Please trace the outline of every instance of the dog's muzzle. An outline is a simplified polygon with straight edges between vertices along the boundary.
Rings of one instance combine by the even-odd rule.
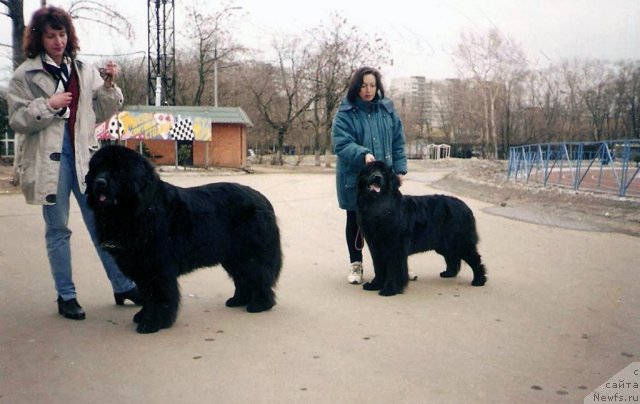
[[[377,174],[373,176],[369,182],[368,186],[368,190],[371,192],[380,193],[381,191],[383,176],[379,174]]]
[[[102,177],[97,177],[94,182],[94,190],[93,192],[97,202],[103,205],[113,205],[117,204],[117,200],[109,198],[107,190],[108,190],[108,182],[106,178]]]

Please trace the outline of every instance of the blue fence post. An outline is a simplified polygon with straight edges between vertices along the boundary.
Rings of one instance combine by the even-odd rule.
[[[626,187],[627,189],[626,183],[627,173],[629,160],[631,155],[630,148],[630,141],[625,141],[623,145],[622,156],[622,170],[619,191],[619,196],[624,196],[626,192]],[[615,165],[614,168],[615,171]]]
[[[528,182],[535,168],[535,180],[540,181],[538,175],[541,169],[544,175],[543,185],[547,186],[557,165],[557,185],[579,190],[588,187],[597,191],[612,192],[611,187],[606,187],[605,179],[611,179],[615,181],[617,196],[624,196],[629,194],[630,190],[636,195],[640,196],[636,182],[640,176],[640,162],[633,168],[633,159],[640,159],[640,139],[624,139],[593,142],[565,142],[523,145],[510,147],[507,179],[519,180],[520,175]],[[595,169],[594,165],[596,161],[600,162],[597,178],[594,185],[590,180]],[[572,177],[570,183],[563,181],[562,177],[568,169]]]
[[[574,177],[574,190],[578,190],[580,185],[581,179],[581,171],[582,161],[584,157],[584,144],[580,142],[577,146],[577,153],[575,157],[576,164],[575,167],[575,171],[576,175]]]

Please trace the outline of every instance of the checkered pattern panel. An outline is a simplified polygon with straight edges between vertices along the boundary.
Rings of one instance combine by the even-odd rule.
[[[169,134],[171,139],[179,140],[194,141],[195,135],[193,128],[192,118],[188,117],[183,119],[176,121]]]

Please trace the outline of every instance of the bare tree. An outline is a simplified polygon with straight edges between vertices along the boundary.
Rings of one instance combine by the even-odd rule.
[[[635,61],[631,62],[622,62],[620,65],[620,71],[618,81],[625,84],[618,86],[618,102],[620,105],[619,109],[626,113],[624,119],[625,137],[632,138],[640,138],[640,61]]]
[[[608,139],[617,139],[624,136],[624,121],[626,117],[627,108],[631,109],[633,106],[627,103],[631,78],[633,74],[633,66],[622,62],[616,65],[615,71],[615,76],[611,84],[613,95],[613,103],[611,107],[610,114],[606,120],[606,131]]]
[[[460,74],[464,78],[469,78],[474,80],[480,85],[484,92],[483,102],[484,108],[484,121],[483,138],[486,149],[492,148],[492,155],[497,158],[498,150],[498,141],[496,129],[496,101],[502,92],[510,88],[509,83],[519,78],[526,70],[526,58],[521,48],[511,40],[503,36],[497,29],[493,28],[485,34],[475,34],[470,31],[462,32],[460,41],[453,54],[453,58]]]
[[[96,24],[104,26],[110,31],[114,32],[122,36],[126,39],[130,41],[135,38],[135,32],[132,25],[127,18],[117,11],[119,9],[103,2],[105,1],[85,0],[73,0],[67,12],[75,19],[87,21],[92,24]],[[42,6],[46,5],[46,1],[42,0]]]
[[[638,108],[640,100],[640,63],[637,61],[622,61],[610,66],[610,75],[603,85],[605,88],[604,93],[607,94],[602,101],[611,103],[604,117],[604,122],[602,127],[603,135],[607,140],[635,137],[639,137],[639,128],[640,122],[638,118]]]
[[[542,119],[540,134],[545,141],[558,141],[557,135],[563,136],[566,117],[565,111],[566,109],[562,101],[562,95],[565,90],[560,71],[557,67],[553,66],[541,73],[539,77],[543,80],[542,105]]]
[[[438,123],[434,123],[434,126],[441,128],[447,138],[447,142],[452,142],[454,138],[451,122],[452,122],[452,115],[453,107],[452,92],[449,87],[450,81],[440,82],[434,83],[434,106],[435,116]]]
[[[2,13],[11,20],[12,28],[12,41],[11,45],[7,44],[1,44],[12,48],[12,53],[13,69],[17,68],[25,59],[25,56],[23,52],[23,37],[25,26],[24,21],[23,0],[0,0],[0,4],[1,4],[8,8],[6,13]]]
[[[593,61],[583,64],[582,75],[582,83],[586,84],[582,90],[582,95],[590,117],[593,129],[592,132],[593,140],[604,140],[604,125],[613,101],[609,83],[612,79],[612,73],[601,61]]]
[[[275,65],[265,64],[260,64],[260,79],[251,81],[245,80],[248,87],[255,98],[257,107],[261,116],[273,130],[277,131],[276,152],[274,163],[282,165],[282,155],[285,137],[291,128],[295,120],[308,110],[312,103],[318,99],[308,78],[311,59],[308,48],[302,45],[299,39],[293,38],[282,42],[274,42],[273,47],[276,53],[277,61]]]
[[[423,110],[423,104],[414,99],[408,94],[401,94],[399,99],[395,96],[394,102],[398,113],[402,120],[407,147],[412,147],[417,144],[418,139],[425,139],[425,132],[427,133],[430,131],[424,126],[429,126],[425,121]]]
[[[584,82],[586,78],[592,76],[583,74],[584,66],[584,61],[576,60],[563,60],[561,67],[564,77],[564,83],[566,87],[564,95],[565,97],[564,103],[567,110],[567,140],[593,140],[589,133],[593,133],[593,126],[588,118],[589,116],[585,102],[585,95],[591,84]]]
[[[529,143],[539,141],[551,141],[562,135],[562,119],[564,115],[564,110],[561,97],[562,87],[561,77],[558,77],[558,70],[550,68],[542,71],[531,71],[522,82],[522,91],[519,98],[515,100],[516,106],[515,112],[518,130],[512,141],[516,143]]]
[[[11,20],[12,28],[12,45],[5,45],[12,47],[12,61],[13,69],[17,68],[25,59],[25,56],[23,50],[23,38],[25,26],[24,21],[23,0],[0,0],[0,4],[1,4],[7,7],[7,14],[3,14]],[[19,177],[17,167],[18,159],[14,157],[13,168],[13,176],[11,183],[17,187],[19,184]],[[14,145],[16,152],[20,149],[19,140],[17,136]],[[2,104],[6,107],[6,102]],[[6,109],[8,112],[8,105]]]
[[[324,146],[326,155],[325,165],[330,167],[331,139],[332,121],[338,105],[346,91],[350,76],[356,68],[367,65],[378,66],[390,62],[388,46],[385,41],[377,37],[369,38],[360,32],[357,27],[349,25],[347,19],[334,12],[330,17],[329,25],[322,24],[311,31],[309,37],[314,38],[312,62],[310,73],[316,95],[316,101],[312,104],[313,112],[311,123],[315,132],[313,140],[313,149],[316,159],[316,165],[320,165],[320,149]]]
[[[0,133],[3,133],[7,131],[9,127],[8,124],[8,107],[7,96],[4,89],[0,89]]]
[[[240,106],[247,114],[251,120],[254,126],[247,133],[249,147],[253,149],[257,158],[261,160],[264,154],[274,146],[276,139],[270,126],[264,119],[261,114],[257,99],[251,91],[247,91],[246,82],[257,82],[265,77],[269,77],[265,70],[274,67],[268,64],[257,62],[240,63],[230,68],[230,73],[224,76],[233,78],[229,84],[231,90],[233,105]],[[270,91],[275,86],[266,86],[266,91]]]
[[[191,105],[201,105],[204,94],[209,84],[213,84],[213,103],[216,107],[218,103],[218,70],[227,67],[231,58],[239,52],[244,51],[243,47],[238,45],[233,41],[229,25],[233,10],[239,9],[239,7],[226,6],[222,9],[209,14],[202,14],[199,10],[206,8],[196,5],[187,8],[190,23],[187,29],[187,35],[195,41],[193,58],[197,73],[196,86]]]
[[[457,94],[458,98],[457,105],[460,107],[455,110],[455,126],[454,130],[457,135],[456,138],[458,142],[469,145],[474,144],[485,145],[484,130],[486,127],[486,94],[484,86],[473,80],[460,80],[457,84]]]

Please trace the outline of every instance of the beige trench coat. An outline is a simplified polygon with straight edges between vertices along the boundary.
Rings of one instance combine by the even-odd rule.
[[[43,67],[40,57],[28,59],[17,68],[9,84],[8,92],[9,124],[19,138],[19,148],[16,152],[18,176],[27,204],[55,204],[60,166],[59,161],[62,149],[65,119],[60,117],[48,104],[48,98],[55,93],[55,80]],[[94,132],[96,122],[102,122],[118,112],[123,103],[122,91],[115,85],[108,89],[104,88],[103,81],[96,68],[90,64],[77,60],[73,63],[79,78],[80,97],[75,125],[75,162],[78,181],[81,191],[85,190],[85,176],[88,171],[89,158],[100,147]]]

